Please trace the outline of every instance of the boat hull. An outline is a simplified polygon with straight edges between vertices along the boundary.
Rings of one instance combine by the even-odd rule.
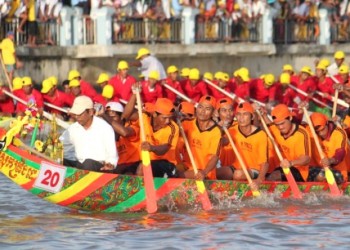
[[[40,198],[55,204],[79,210],[110,213],[111,212],[127,212],[145,210],[146,205],[143,178],[136,176],[121,175],[106,173],[100,173],[68,167],[58,166],[58,170],[62,171],[62,183],[60,187],[53,191],[46,188],[42,187],[42,183],[50,184],[56,184],[57,178],[48,179],[47,170],[43,176],[44,165],[55,165],[55,163],[50,163],[15,146],[11,145],[6,151],[0,152],[0,170],[3,174],[23,188]],[[159,209],[167,209],[174,206],[178,208],[186,207],[194,207],[201,203],[198,201],[196,184],[194,180],[184,179],[177,179],[155,178],[154,183],[157,196]],[[205,185],[214,204],[223,200],[236,200],[242,197],[248,197],[252,196],[248,184],[244,182],[224,181],[205,181]],[[288,183],[280,182],[265,182],[260,187],[262,192],[277,192],[281,193],[283,197],[290,197],[292,194]],[[303,193],[328,191],[328,187],[327,183],[298,183],[299,188]],[[340,187],[344,195],[350,195],[350,187],[349,183],[345,183]]]

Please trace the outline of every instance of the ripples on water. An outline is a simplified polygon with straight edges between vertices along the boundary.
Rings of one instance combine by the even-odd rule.
[[[344,197],[333,199],[326,195],[320,196],[309,194],[302,201],[280,199],[278,194],[268,195],[264,194],[258,198],[242,201],[226,201],[217,206],[214,211],[206,212],[202,211],[199,206],[190,211],[178,211],[162,212],[152,215],[141,213],[117,214],[95,214],[74,211],[48,203],[35,197],[18,187],[1,175],[0,180],[0,249],[136,249],[265,249],[273,247],[280,249],[303,249],[328,248],[348,249],[350,244],[350,197]]]

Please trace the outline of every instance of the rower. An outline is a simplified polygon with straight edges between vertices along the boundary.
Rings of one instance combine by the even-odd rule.
[[[159,72],[157,71],[151,71],[148,76],[148,80],[145,80],[142,84],[142,90],[141,94],[143,102],[146,102],[155,103],[158,98],[162,98],[163,96],[163,89],[159,82],[160,78]]]
[[[152,110],[147,114],[143,112],[142,120],[145,128],[146,141],[141,142],[141,150],[149,151],[151,160],[152,171],[154,177],[172,178],[178,176],[176,165],[177,164],[175,151],[179,136],[179,129],[176,123],[172,119],[175,114],[175,108],[172,102],[166,98],[158,98],[154,105],[154,110]],[[132,90],[134,94],[131,97],[125,108],[124,114],[123,114],[126,120],[131,119],[132,116],[136,116],[139,120],[138,114],[134,109],[136,101],[136,93],[141,91],[142,87],[138,84],[134,84]],[[137,175],[143,175],[143,170],[140,164],[137,170]]]
[[[340,51],[336,51],[334,55],[334,62],[330,65],[328,66],[327,70],[330,75],[335,76],[338,72],[340,68],[341,64],[342,66],[345,60],[345,54],[344,52],[339,50]]]
[[[269,149],[271,145],[265,132],[259,127],[253,125],[254,117],[254,111],[252,105],[247,102],[239,103],[236,109],[236,115],[237,122],[229,131],[230,135],[234,142],[246,166],[250,176],[253,180],[252,184],[254,189],[258,189],[259,185],[265,180],[265,176],[269,168]],[[247,179],[238,160],[238,157],[234,157],[233,166],[229,168],[232,172],[225,179],[237,180],[238,181],[247,180]]]
[[[310,136],[307,130],[296,122],[293,118],[293,113],[289,110],[287,106],[283,104],[279,104],[273,109],[271,113],[273,125],[265,112],[261,112],[266,123],[269,124],[269,127],[282,153],[284,159],[279,163],[280,167],[278,168],[269,175],[268,180],[277,181],[287,181],[282,168],[289,168],[296,181],[307,181],[309,170],[309,165],[311,158],[311,147]]]
[[[42,87],[41,91],[43,98],[44,101],[54,105],[61,108],[67,107],[71,107],[73,104],[74,98],[75,97],[71,95],[61,91],[57,89],[57,87],[53,84],[52,80],[48,78],[49,79],[45,79],[42,83]],[[58,114],[63,115],[62,112],[55,109],[53,109],[46,107],[47,111]]]
[[[81,85],[81,81],[80,81],[77,79],[72,79],[74,80],[70,80],[69,85],[71,93],[75,98],[82,95],[90,97],[93,101],[95,103],[105,104],[106,102],[102,96],[103,95],[97,94],[96,90],[95,92],[86,91],[86,88],[83,88]]]
[[[136,80],[133,76],[128,73],[129,71],[129,65],[126,61],[122,60],[120,61],[119,61],[116,68],[117,68],[117,73],[110,79],[109,84],[113,85],[114,91],[114,95],[119,98],[128,101],[132,93],[131,89],[132,85],[136,82]],[[140,81],[142,80],[141,78]]]
[[[204,96],[208,94],[208,90],[206,85],[202,79],[200,77],[200,71],[196,68],[191,68],[189,74],[189,78],[185,83],[184,81],[183,90],[185,94],[185,95],[196,102],[198,102],[202,96]]]
[[[336,126],[334,122],[328,120],[324,114],[315,112],[310,117],[320,142],[323,150],[325,154],[325,158],[321,159],[319,154],[316,149],[316,147],[312,147],[312,154],[314,162],[313,167],[310,167],[308,181],[313,181],[326,182],[325,172],[322,166],[326,166],[330,168],[338,185],[347,181],[348,177],[347,175],[348,169],[347,169],[350,164],[350,155],[349,146],[347,142],[347,137],[346,133],[343,129]]]
[[[183,162],[186,169],[185,171],[180,173],[181,177],[200,180],[207,179],[216,179],[216,166],[219,159],[221,135],[220,129],[212,118],[216,105],[216,101],[214,97],[205,94],[199,101],[196,111],[196,118],[191,121],[183,121],[182,125],[187,136],[190,148],[194,157],[198,171],[197,174],[195,174],[188,154],[185,154]]]
[[[181,93],[184,93],[180,83],[178,80],[178,68],[174,65],[172,65],[167,68],[167,78],[165,79],[165,83],[172,87]],[[180,100],[179,99],[175,93],[166,88],[164,88],[164,93],[165,97],[169,99],[174,103],[180,103],[176,101]]]
[[[126,121],[123,116],[124,108],[119,102],[108,102],[105,108],[105,112],[100,116],[104,119],[112,126],[115,132],[116,136],[116,142],[117,150],[119,157],[118,164],[116,168],[115,172],[119,174],[136,174],[137,167],[139,166],[140,162],[139,146],[140,144],[140,130],[139,125],[137,120],[130,120]]]

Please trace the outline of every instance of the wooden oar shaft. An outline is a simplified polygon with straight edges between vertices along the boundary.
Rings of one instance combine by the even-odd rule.
[[[331,101],[333,102],[337,101],[335,102],[338,102],[336,103],[344,107],[349,108],[350,106],[350,105],[343,100],[338,98],[336,101],[335,98],[334,96],[329,96]],[[326,98],[326,94],[319,91],[316,91],[316,93],[322,97]]]
[[[287,86],[292,89],[298,93],[305,96],[306,97],[308,97],[308,95],[305,91],[301,90],[298,88],[290,84]],[[331,109],[333,108],[329,106],[325,103],[321,101],[314,97],[310,98],[316,103],[320,104],[321,105],[329,108]]]
[[[67,110],[63,108],[47,102],[44,102],[45,107],[46,106],[62,112],[67,113],[68,113],[68,110]]]
[[[4,93],[8,96],[12,98],[25,105],[27,105],[27,102],[18,97],[11,93],[6,90],[3,90]],[[69,124],[60,119],[57,119],[56,117],[57,124],[65,129],[69,127]],[[43,112],[43,116],[52,121],[53,119],[52,115],[49,113],[45,111]],[[36,108],[35,108],[36,110],[38,109]]]
[[[188,97],[171,86],[166,83],[163,82],[162,84],[163,86],[171,91],[180,97],[184,100],[188,102],[193,102],[193,100]]]
[[[333,104],[332,117],[333,119],[336,115],[337,107],[337,102],[339,94],[339,90],[337,89],[335,90],[335,94],[334,96],[335,100]]]
[[[232,99],[238,98],[238,102],[244,102],[245,100],[232,93],[229,92],[223,89],[214,83],[208,80],[209,79],[204,79],[204,80],[206,83],[214,88],[228,97]]]

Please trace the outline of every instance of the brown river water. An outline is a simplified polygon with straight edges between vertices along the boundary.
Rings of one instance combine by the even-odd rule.
[[[259,198],[236,201],[229,201],[216,205],[214,210],[207,212],[201,210],[200,206],[184,211],[179,211],[173,207],[168,211],[158,213],[150,215],[143,213],[107,214],[79,212],[48,203],[28,193],[0,174],[0,249],[211,249],[268,249],[272,248],[283,249],[350,249],[350,197],[332,198],[325,194],[320,195],[308,194],[302,200],[286,199],[281,199],[279,194],[264,194]]]

